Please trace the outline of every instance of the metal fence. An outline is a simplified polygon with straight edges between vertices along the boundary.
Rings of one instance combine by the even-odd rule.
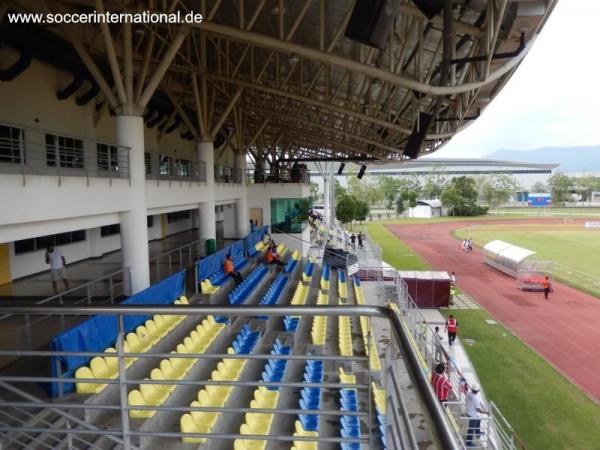
[[[227,183],[242,184],[242,169],[229,167],[228,166],[214,165],[214,179],[215,183]]]
[[[205,255],[201,240],[197,240],[174,249],[151,258],[149,259],[150,269],[150,277],[151,285],[175,273],[189,268],[195,265],[199,259]]]
[[[465,447],[482,449],[487,448],[507,450],[525,449],[524,445],[495,404],[490,401],[488,405],[489,414],[480,417],[482,434],[469,430],[469,421],[474,419],[465,415],[466,399],[466,380],[460,369],[453,358],[444,348],[434,328],[430,326],[409,294],[405,283],[395,271],[394,281],[397,295],[396,299],[389,299],[396,302],[401,312],[402,322],[406,329],[412,346],[418,351],[421,370],[429,376],[431,372],[438,363],[444,363],[446,367],[446,375],[452,386],[452,392],[454,397],[444,404],[444,411],[456,437]],[[472,441],[468,446],[466,441]]]
[[[32,394],[40,383],[79,383],[83,379],[64,376],[47,376],[35,370],[26,370],[18,375],[1,373],[2,411],[0,418],[0,438],[8,448],[24,448],[28,445],[38,448],[59,448],[58,443],[68,442],[68,448],[102,448],[105,440],[124,449],[151,448],[168,448],[184,438],[208,438],[222,445],[210,448],[231,448],[233,439],[257,440],[289,445],[294,441],[306,441],[326,444],[357,443],[376,450],[379,428],[373,401],[372,382],[386,384],[386,429],[389,448],[418,449],[401,388],[397,385],[393,361],[381,375],[369,371],[351,384],[330,376],[321,382],[302,381],[303,368],[308,360],[323,360],[327,374],[357,364],[369,365],[367,356],[344,357],[319,353],[315,348],[287,333],[280,332],[276,335],[294,350],[289,354],[270,354],[274,335],[268,332],[267,322],[254,319],[257,315],[270,317],[269,321],[280,320],[281,316],[300,317],[300,327],[309,327],[313,316],[366,316],[386,319],[390,326],[391,356],[411,350],[406,345],[406,335],[397,312],[387,307],[367,306],[199,306],[194,305],[150,306],[139,305],[117,306],[54,306],[37,305],[6,307],[9,314],[50,316],[115,315],[118,319],[118,333],[112,358],[117,358],[117,372],[114,377],[85,378],[84,382],[105,385],[96,395],[65,394],[51,402],[39,395]],[[145,352],[125,351],[130,336],[124,332],[124,315],[157,315],[180,318],[178,324],[162,339]],[[170,351],[174,344],[184,338],[208,314],[238,318],[223,329],[208,352]],[[359,437],[344,436],[338,432],[321,432],[317,435],[293,435],[294,423],[300,414],[319,416],[325,430],[329,421],[339,421],[344,416],[358,416],[363,434]],[[339,398],[341,389],[354,389],[368,405],[356,411],[345,410],[326,400],[319,409],[298,408],[299,392],[304,387],[322,389],[323,398]],[[421,392],[429,409],[432,430],[445,450],[462,448],[452,434],[440,408],[429,388]],[[238,390],[223,407],[190,405],[200,389],[207,386],[226,386],[255,389]],[[205,433],[183,433],[178,425],[180,416],[191,411],[218,413],[221,420]],[[244,322],[261,332],[257,347],[249,354],[233,354],[223,351]],[[62,351],[2,349],[0,357],[21,357],[33,362],[59,356],[107,357],[106,353]],[[130,403],[128,393],[142,384],[157,389],[178,386],[166,400],[147,406]],[[267,434],[253,435],[238,431],[246,413],[274,414],[273,426]],[[152,375],[160,360],[194,359],[187,376],[176,378],[162,378]],[[246,360],[243,375],[236,379],[226,381],[210,375],[221,360],[231,361],[236,359]],[[275,408],[255,407],[247,393],[260,387],[278,388],[280,398]],[[280,382],[260,381],[260,373],[267,360],[287,360],[286,376]],[[130,411],[154,411],[154,416],[143,421],[130,419]],[[415,372],[413,376],[422,378],[422,374]],[[31,362],[29,368],[40,366]],[[392,447],[391,442],[402,444]]]
[[[27,175],[45,175],[56,176],[60,186],[64,177],[80,177],[93,178],[120,179],[130,180],[130,149],[122,146],[64,135],[57,135],[52,132],[0,123],[0,173],[22,175],[23,185],[27,183]]]
[[[146,180],[156,180],[158,184],[162,180],[168,181],[191,182],[206,182],[206,163],[202,161],[176,158],[154,152],[146,152],[145,157]]]
[[[248,184],[271,183],[310,183],[310,176],[307,170],[303,168],[281,168],[270,170],[272,169],[263,170],[255,168],[246,168],[246,181]]]

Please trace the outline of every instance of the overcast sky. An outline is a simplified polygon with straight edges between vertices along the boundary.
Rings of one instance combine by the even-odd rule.
[[[477,120],[432,156],[437,157],[480,157],[500,149],[524,150],[549,146],[600,145],[600,0],[559,0],[554,10],[532,49],[505,87]]]

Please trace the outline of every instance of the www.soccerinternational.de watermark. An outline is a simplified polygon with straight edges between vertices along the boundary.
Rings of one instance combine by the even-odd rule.
[[[129,13],[116,13],[108,11],[99,13],[95,11],[87,13],[7,13],[9,23],[53,24],[97,24],[101,23],[114,24],[124,23],[139,24],[198,24],[202,22],[203,18],[202,14],[192,11],[187,13],[179,11],[169,13],[148,11]]]

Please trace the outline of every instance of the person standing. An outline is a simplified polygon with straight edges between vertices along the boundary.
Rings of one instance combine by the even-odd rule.
[[[458,327],[458,322],[454,317],[453,315],[450,315],[446,322],[445,327],[445,331],[447,332],[449,344],[449,347],[451,347],[455,341]]]
[[[439,362],[432,373],[431,380],[431,384],[437,397],[439,401],[443,404],[448,400],[448,397],[452,390],[452,386],[445,374],[446,368],[445,364],[443,362]]]
[[[546,300],[548,298],[550,290],[550,283],[549,278],[550,277],[546,276],[543,281],[544,296]]]
[[[234,279],[237,286],[242,283],[243,279],[239,271],[235,271],[233,260],[231,254],[227,253],[223,266],[223,270],[226,275]]]
[[[66,272],[66,262],[65,258],[60,250],[51,245],[52,246],[47,247],[45,254],[45,262],[50,265],[50,271],[53,289],[56,295],[58,292],[57,284],[59,280],[62,280],[66,291],[68,291],[70,287]]]
[[[468,423],[468,428],[465,441],[467,447],[474,447],[473,440],[474,438],[482,436],[480,414],[489,414],[484,408],[481,399],[479,395],[480,387],[477,383],[473,383],[466,395],[466,406],[465,415],[469,418]]]
[[[357,237],[358,241],[359,248],[362,249],[363,247],[363,236],[362,232],[359,232]]]
[[[356,247],[356,236],[353,232],[350,237],[350,241],[353,248],[354,250]]]
[[[435,361],[440,362],[443,360],[443,356],[442,345],[443,337],[440,333],[438,326],[435,326],[434,331],[433,340],[432,338],[433,352]]]
[[[257,221],[255,221],[252,219],[250,219],[250,232],[255,232],[257,228]]]

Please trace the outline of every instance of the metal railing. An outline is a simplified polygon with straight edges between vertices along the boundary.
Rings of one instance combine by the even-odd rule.
[[[63,177],[78,177],[95,178],[120,179],[130,179],[130,148],[66,135],[57,135],[50,131],[28,128],[4,123],[0,123],[0,127],[6,130],[5,136],[0,138],[0,173],[21,175],[24,186],[28,175],[43,175],[56,176],[60,187]]]
[[[310,176],[307,169],[303,168],[279,168],[277,171],[268,169],[267,170],[263,170],[255,168],[246,168],[246,182],[249,184],[272,183],[310,183]]]
[[[156,180],[158,184],[162,180],[168,181],[191,182],[206,182],[206,163],[202,161],[181,159],[159,154],[158,152],[147,152],[145,161],[146,177],[147,180]]]
[[[390,308],[375,306],[209,306],[176,305],[78,306],[74,307],[35,305],[6,307],[8,313],[15,315],[117,315],[118,329],[114,356],[118,362],[117,378],[86,378],[85,382],[106,384],[100,393],[90,396],[63,393],[62,397],[47,404],[40,404],[41,399],[27,393],[28,387],[44,383],[75,383],[83,381],[59,371],[58,376],[47,376],[33,371],[25,375],[1,374],[0,382],[4,392],[3,410],[16,418],[16,411],[29,411],[32,416],[49,409],[54,413],[51,426],[29,419],[16,423],[0,422],[0,433],[5,442],[16,436],[26,436],[26,443],[35,438],[46,443],[50,435],[72,440],[70,448],[90,448],[78,444],[82,439],[94,443],[103,437],[121,442],[124,449],[135,449],[152,440],[154,446],[165,448],[184,437],[208,438],[225,443],[222,448],[231,448],[233,439],[257,440],[290,444],[294,441],[315,441],[321,443],[360,443],[367,448],[378,448],[373,444],[378,437],[373,435],[378,429],[371,389],[373,381],[383,382],[381,375],[368,371],[365,376],[357,376],[356,383],[346,385],[330,375],[323,382],[304,382],[301,377],[307,360],[321,359],[326,366],[325,373],[337,372],[336,368],[360,365],[369,368],[368,357],[359,355],[350,357],[324,354],[305,342],[303,337],[280,332],[277,336],[293,347],[291,354],[269,354],[275,335],[265,325],[282,316],[301,317],[299,328],[309,329],[313,316],[367,316],[385,319],[390,323],[391,366],[398,354],[412,351],[406,344],[405,330],[396,311]],[[124,316],[175,315],[183,318],[173,330],[146,353],[125,352]],[[198,390],[206,386],[231,386],[235,388],[256,388],[263,386],[279,389],[280,400],[275,408],[251,408],[249,395],[232,395],[224,407],[188,406],[196,397]],[[385,373],[387,405],[386,420],[389,439],[403,443],[402,449],[418,449],[409,415],[392,370]],[[208,314],[226,316],[233,319],[211,344],[210,353],[171,353],[171,349]],[[301,413],[337,421],[343,416],[358,416],[363,434],[360,438],[343,437],[339,433],[323,432],[316,436],[293,436],[294,422]],[[367,402],[367,407],[355,412],[343,410],[325,401],[320,409],[298,409],[299,390],[305,387],[320,387],[323,392],[338,395],[339,389],[356,389],[359,396]],[[452,450],[461,448],[431,390],[421,390],[433,422],[432,431],[443,449]],[[177,388],[163,403],[151,406],[131,405],[128,399],[128,391],[141,385],[167,386],[176,384]],[[208,433],[183,433],[177,425],[182,414],[193,411],[218,412],[221,419]],[[187,375],[180,379],[144,379],[162,358],[184,358],[195,359]],[[244,322],[262,333],[251,354],[230,354],[224,351]],[[239,434],[239,424],[243,422],[243,413],[274,413],[273,425],[267,435]],[[53,357],[82,356],[89,358],[107,355],[99,352],[30,350],[0,350],[0,356],[17,356],[31,360]],[[214,379],[208,375],[224,358],[246,360],[246,365],[239,379],[227,381]],[[279,382],[260,382],[260,371],[269,359],[287,360],[286,376]],[[131,421],[128,413],[132,411],[153,410],[156,414],[142,423]],[[270,317],[270,322],[255,320],[257,315]],[[124,363],[130,358],[136,358],[128,369]],[[415,371],[415,378],[423,376]]]
[[[473,439],[468,448],[489,448],[507,450],[525,449],[525,446],[508,422],[494,403],[489,401],[489,410],[490,414],[479,418],[470,418],[465,415],[466,399],[465,378],[452,356],[446,351],[434,329],[430,326],[409,294],[405,283],[396,272],[394,279],[397,295],[396,302],[402,314],[402,321],[406,328],[410,343],[418,352],[419,358],[419,365],[424,373],[429,374],[438,363],[444,363],[446,367],[446,375],[452,386],[453,399],[445,403],[444,411],[453,427],[453,431],[457,439],[461,441],[463,446],[467,447],[467,439]],[[481,430],[483,434],[475,436],[474,432],[469,432],[469,420],[481,420]]]
[[[164,253],[158,255],[149,259],[151,284],[155,283],[175,273],[193,266],[205,254],[202,248],[202,240],[196,240]]]
[[[215,183],[225,183],[242,184],[242,169],[229,167],[228,166],[214,165],[214,179]]]

